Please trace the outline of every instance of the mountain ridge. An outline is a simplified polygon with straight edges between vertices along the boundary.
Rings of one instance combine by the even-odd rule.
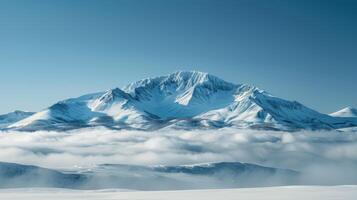
[[[284,183],[289,184],[297,183],[300,172],[294,170],[263,166],[255,164],[236,162],[217,162],[203,165],[199,164],[188,166],[179,165],[169,166],[163,165],[157,166],[135,165],[111,164],[102,164],[91,167],[75,168],[66,170],[45,168],[37,166],[4,162],[0,162],[0,188],[17,188],[36,187],[49,188],[56,187],[74,189],[97,189],[122,188],[140,190],[170,190],[179,188],[182,189],[192,189],[216,187],[236,187],[259,186]],[[211,183],[202,185],[193,183],[199,183],[203,178]],[[220,184],[216,184],[218,180]]]
[[[43,110],[9,125],[6,129],[27,130],[33,131],[40,130],[67,130],[85,127],[100,126],[116,129],[128,129],[151,130],[160,129],[166,127],[178,129],[213,128],[234,127],[273,130],[284,130],[291,131],[305,129],[315,130],[320,129],[336,129],[357,126],[357,119],[346,117],[338,117],[322,114],[295,101],[289,101],[274,96],[265,91],[251,85],[230,83],[210,74],[196,71],[179,71],[168,75],[143,79],[130,84],[122,88],[116,88],[103,92],[95,93],[60,101]]]
[[[15,110],[15,111],[1,115],[0,116],[0,129],[3,128],[4,128],[16,122],[26,118],[34,114],[34,112],[29,112],[25,111]]]

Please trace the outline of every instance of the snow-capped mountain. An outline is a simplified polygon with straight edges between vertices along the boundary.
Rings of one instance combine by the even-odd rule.
[[[283,100],[253,86],[242,84],[235,84],[227,82],[210,74],[192,71],[194,72],[178,72],[165,76],[144,79],[130,84],[122,88],[117,88],[104,92],[86,95],[76,98],[61,101],[41,111],[8,126],[9,129],[30,130],[52,129],[63,130],[94,126],[104,126],[117,129],[132,129],[149,130],[167,127],[179,129],[232,127],[283,130],[314,129],[333,129],[357,126],[357,120],[352,118],[336,117],[323,114],[308,108],[298,102]]]
[[[27,112],[16,110],[16,111],[2,115],[0,115],[0,128],[5,128],[10,125],[21,120],[26,118],[35,113],[31,112]]]
[[[339,117],[356,117],[357,119],[357,109],[351,107],[348,107],[344,108],[340,110],[330,114],[330,116]]]

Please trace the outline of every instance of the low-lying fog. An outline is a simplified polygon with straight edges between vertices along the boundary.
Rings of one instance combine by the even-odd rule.
[[[137,131],[120,131],[98,128],[94,129],[85,129],[66,132],[43,131],[35,132],[1,132],[0,137],[0,161],[35,165],[55,169],[72,169],[80,167],[90,167],[100,164],[170,165],[177,165],[212,162],[233,161],[246,162],[271,167],[292,169],[301,172],[306,183],[347,184],[357,184],[357,133],[327,131],[311,132],[307,131],[290,133],[286,132],[254,131],[232,129],[197,131],[165,130],[149,132]]]

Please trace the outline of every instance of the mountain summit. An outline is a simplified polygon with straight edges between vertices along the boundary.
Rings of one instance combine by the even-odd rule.
[[[323,114],[306,107],[298,102],[281,99],[255,87],[243,84],[235,84],[227,82],[215,76],[206,73],[194,71],[190,72],[179,71],[165,76],[144,79],[130,84],[122,88],[117,88],[103,92],[83,96],[58,102],[52,106],[8,126],[7,129],[29,130],[33,131],[40,130],[66,130],[84,127],[101,126],[117,129],[128,129],[153,130],[165,127],[179,129],[233,127],[292,131],[302,129],[336,129],[357,126],[357,120],[353,118],[336,117]]]

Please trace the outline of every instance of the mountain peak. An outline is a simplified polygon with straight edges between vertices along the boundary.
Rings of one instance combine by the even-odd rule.
[[[167,76],[167,80],[168,79],[179,81],[192,80],[192,81],[197,83],[201,83],[205,81],[207,81],[211,78],[216,78],[214,76],[204,72],[196,71],[177,71]]]
[[[192,71],[184,71],[178,70],[180,71],[176,71],[168,75],[171,76],[190,76],[205,77],[210,75],[208,73],[194,70]],[[211,74],[210,76],[212,76]]]
[[[206,87],[213,89],[218,89],[231,88],[236,86],[236,85],[225,81],[213,75],[204,72],[196,71],[177,71],[172,74],[168,75],[165,82],[172,81],[182,85],[180,86],[186,88],[199,85],[203,85]]]
[[[113,98],[117,97],[124,98],[130,98],[130,95],[125,92],[122,90],[118,88],[113,88],[115,89],[112,89],[108,91],[107,92],[104,96],[109,96]]]
[[[339,117],[357,117],[357,109],[349,106],[347,107],[346,107],[340,110],[330,114],[330,116]]]
[[[225,81],[217,77],[204,72],[194,71],[177,71],[173,73],[163,76],[156,77],[143,79],[139,81],[130,84],[123,88],[124,91],[134,96],[143,96],[147,91],[152,89],[157,88],[162,92],[168,92],[168,90],[182,91],[184,90],[193,89],[196,87],[202,87],[208,89],[215,90],[230,90],[238,86],[237,85]]]
[[[96,111],[105,109],[109,106],[116,102],[126,100],[131,99],[131,95],[118,88],[114,88],[114,89],[109,90],[92,103],[91,108]]]

